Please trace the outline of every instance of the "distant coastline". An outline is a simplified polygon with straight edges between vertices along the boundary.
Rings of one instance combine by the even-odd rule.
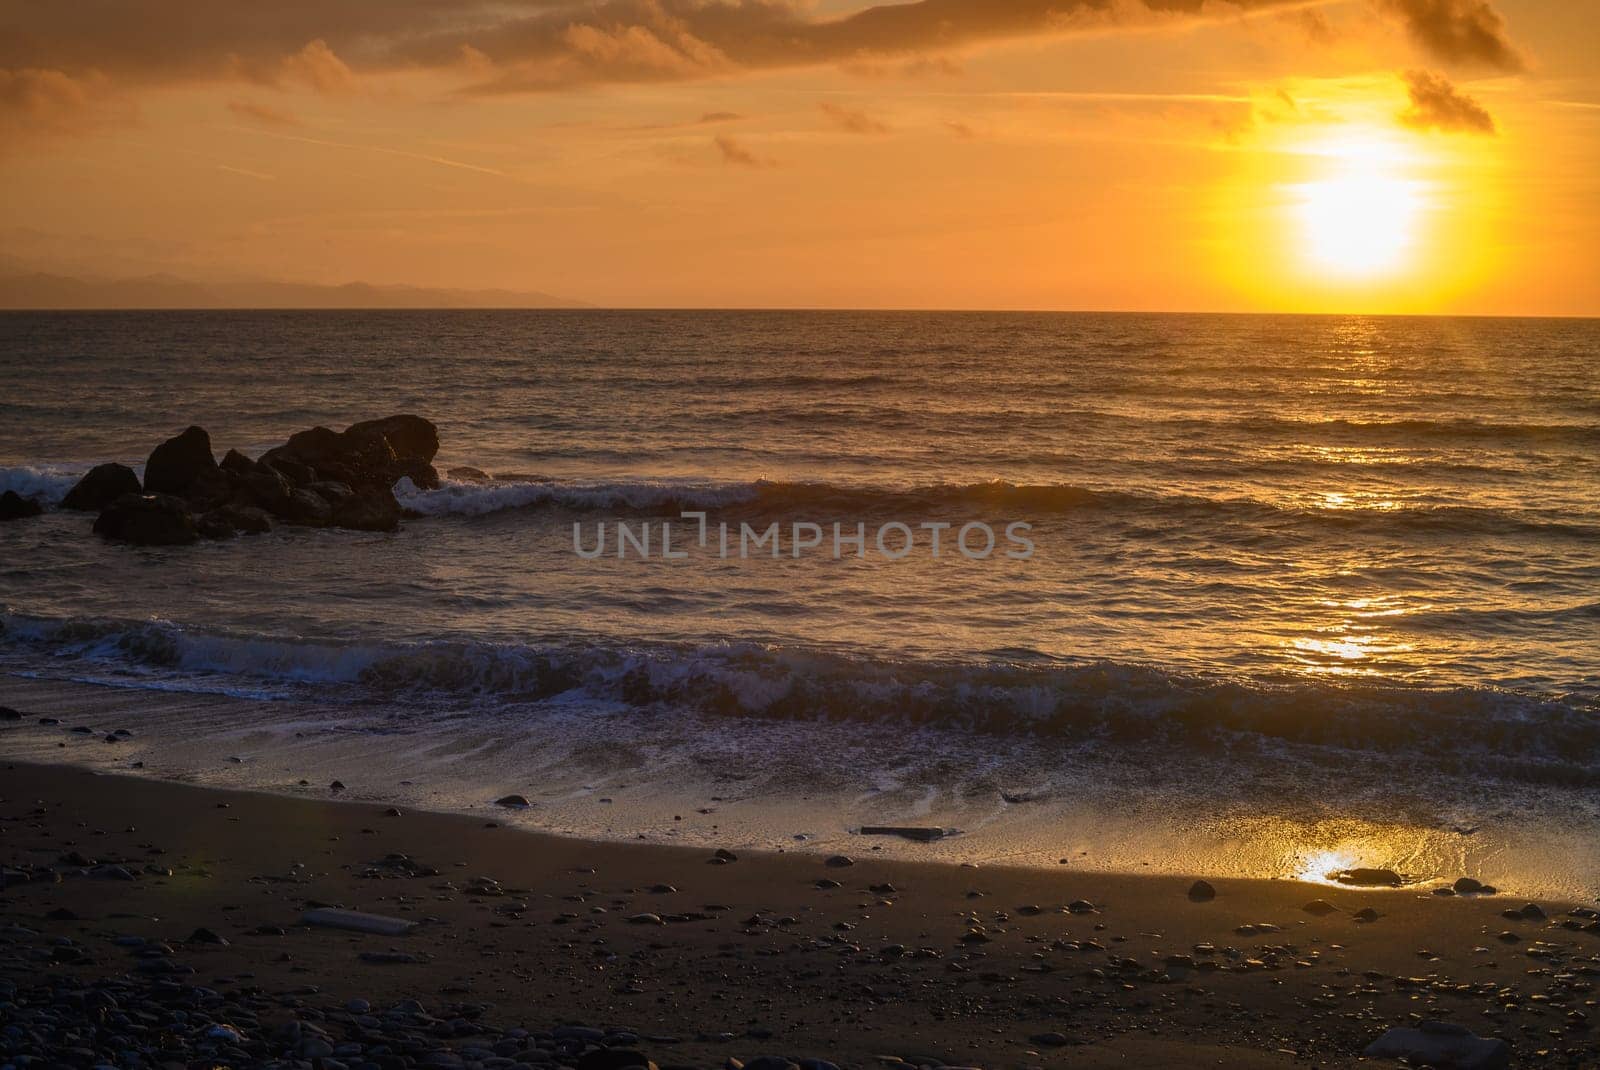
[[[585,303],[536,291],[455,289],[361,283],[334,285],[258,280],[204,283],[168,274],[123,278],[89,278],[38,271],[0,275],[0,311],[185,310],[305,309],[309,310],[458,309],[578,309],[590,307]]]

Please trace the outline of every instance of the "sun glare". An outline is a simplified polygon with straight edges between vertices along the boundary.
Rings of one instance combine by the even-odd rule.
[[[1318,155],[1327,158],[1328,176],[1294,187],[1295,205],[1305,244],[1305,255],[1323,269],[1347,276],[1372,276],[1403,268],[1414,243],[1417,221],[1423,202],[1421,183],[1406,177],[1402,161],[1388,145],[1368,143],[1342,143],[1319,148]]]

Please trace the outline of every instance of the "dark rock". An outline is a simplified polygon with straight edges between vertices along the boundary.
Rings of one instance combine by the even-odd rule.
[[[280,514],[290,525],[313,527],[326,527],[331,523],[333,516],[333,509],[326,500],[309,490],[297,489],[291,493]]]
[[[271,468],[280,474],[293,486],[305,486],[318,479],[318,472],[314,467],[287,456],[269,451],[263,458],[263,465]]]
[[[268,532],[272,527],[271,517],[268,512],[255,506],[229,504],[221,507],[213,513],[227,523],[237,532],[248,534],[256,534]]]
[[[388,469],[392,484],[402,478],[409,478],[414,485],[421,489],[437,489],[440,485],[438,473],[432,465],[425,462],[410,460],[398,460]]]
[[[366,531],[394,531],[400,526],[401,508],[391,489],[386,486],[363,488],[335,506],[332,513],[332,524],[341,528]]]
[[[513,807],[524,808],[531,805],[529,801],[525,796],[518,794],[510,794],[495,800],[496,805],[507,807]]]
[[[6,490],[0,497],[0,521],[8,521],[28,518],[40,515],[44,512],[42,505],[32,499],[22,497],[12,490]]]
[[[863,826],[860,830],[861,835],[883,835],[896,836],[921,842],[929,842],[940,839],[950,834],[950,830],[937,827],[870,826]]]
[[[110,463],[95,466],[66,494],[61,503],[61,509],[98,512],[124,494],[138,494],[143,489],[137,476],[132,469],[122,464]]]
[[[317,494],[330,503],[336,505],[349,499],[353,493],[352,489],[346,484],[332,480],[319,480],[307,485],[307,489]]]
[[[1335,873],[1332,879],[1342,884],[1367,887],[1377,887],[1381,886],[1396,887],[1404,883],[1403,878],[1393,870],[1377,868],[1355,868]]]
[[[144,491],[151,493],[160,493],[186,496],[203,474],[219,472],[218,466],[212,453],[209,436],[205,430],[197,426],[191,426],[180,434],[158,445],[145,464]]]
[[[224,539],[233,537],[236,533],[236,529],[223,515],[220,510],[214,510],[195,517],[195,527],[201,537],[211,539]]]
[[[320,461],[335,459],[345,452],[347,444],[344,436],[323,425],[292,434],[278,454],[314,466]]]
[[[414,460],[430,464],[439,449],[439,440],[436,426],[426,419],[410,414],[401,414],[380,419],[361,422],[348,427],[343,437],[353,440],[369,436],[375,432],[386,440],[398,460]]]
[[[230,500],[234,496],[237,477],[224,472],[219,468],[200,472],[193,481],[184,496],[191,503],[203,509],[213,508]]]
[[[1480,1038],[1463,1026],[1442,1022],[1424,1021],[1417,1027],[1395,1027],[1367,1046],[1363,1053],[1367,1058],[1406,1059],[1414,1065],[1448,1067],[1452,1070],[1502,1070],[1510,1066],[1511,1048],[1505,1041],[1497,1038]]]
[[[1461,877],[1456,880],[1452,886],[1453,890],[1458,894],[1471,894],[1482,893],[1484,886],[1478,881],[1469,877]]]
[[[1339,909],[1327,900],[1318,898],[1307,903],[1301,908],[1306,912],[1318,916],[1324,916],[1335,912]]]
[[[847,856],[843,855],[835,855],[828,857],[825,861],[825,865],[836,868],[841,868],[853,866],[855,864],[854,860]]]
[[[654,1070],[655,1065],[641,1052],[634,1048],[595,1048],[579,1057],[576,1064],[577,1070],[634,1070]]]
[[[229,942],[218,934],[207,928],[201,927],[195,929],[188,939],[188,943],[201,943],[222,946],[228,946]]]
[[[242,475],[240,486],[254,503],[276,515],[284,509],[294,488],[284,475],[269,465],[261,465],[254,471]]]
[[[22,719],[22,712],[8,706],[0,706],[0,721],[17,721]]]
[[[223,471],[233,475],[242,476],[256,471],[258,467],[256,462],[235,449],[229,449],[219,464],[219,468]]]
[[[195,542],[199,537],[194,519],[185,501],[167,494],[129,494],[119,498],[103,511],[94,523],[93,532],[109,539],[140,545],[183,545]]]
[[[1188,891],[1188,898],[1195,901],[1208,901],[1216,898],[1216,890],[1208,881],[1198,880],[1193,883]]]

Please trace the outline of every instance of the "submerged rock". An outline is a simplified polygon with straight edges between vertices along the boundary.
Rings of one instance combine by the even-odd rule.
[[[23,497],[11,490],[6,490],[0,497],[0,521],[9,521],[34,517],[42,514],[44,508],[37,501]]]
[[[100,511],[124,494],[139,494],[142,489],[139,479],[132,469],[122,464],[110,463],[96,466],[81,478],[61,501],[61,508],[78,511]]]
[[[292,492],[280,515],[291,525],[314,527],[325,527],[331,523],[333,516],[333,508],[327,501],[312,491],[301,489]]]
[[[108,539],[140,545],[184,545],[197,541],[200,536],[193,516],[182,499],[166,494],[128,494],[119,498],[101,512],[94,524],[94,532]]]
[[[354,530],[387,532],[397,530],[400,524],[401,508],[392,490],[387,487],[375,487],[354,493],[333,507],[331,522],[334,526]]]
[[[1208,901],[1216,898],[1216,890],[1210,883],[1204,880],[1197,880],[1191,886],[1187,894],[1189,899],[1196,901]]]

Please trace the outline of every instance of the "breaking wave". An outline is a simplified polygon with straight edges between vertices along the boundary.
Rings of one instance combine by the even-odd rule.
[[[686,510],[741,509],[756,514],[814,519],[842,516],[920,516],[1008,509],[1011,516],[1033,518],[1089,512],[1195,521],[1228,520],[1271,528],[1276,525],[1311,523],[1343,529],[1513,535],[1531,533],[1573,538],[1600,538],[1600,527],[1535,512],[1516,513],[1484,506],[1417,504],[1327,508],[1278,504],[1251,498],[1211,498],[1189,494],[1108,490],[1070,484],[1021,484],[1002,480],[898,487],[820,482],[682,480],[587,481],[510,477],[474,482],[445,480],[439,488],[425,491],[404,478],[394,488],[403,507],[418,516],[481,516],[509,510],[561,509],[582,512],[602,511],[673,515]]]
[[[1480,771],[1545,783],[1600,784],[1600,708],[1581,702],[1488,688],[1431,688],[1393,683],[1234,679],[1172,672],[1147,664],[1031,658],[981,661],[899,660],[751,643],[612,645],[583,641],[518,644],[452,640],[422,643],[326,642],[189,629],[169,622],[42,618],[13,613],[0,616],[0,653],[26,657],[30,669],[124,687],[221,692],[252,697],[307,697],[354,702],[394,701],[422,711],[467,709],[491,717],[496,709],[537,702],[592,703],[598,709],[654,708],[717,716],[933,725],[976,733],[1027,734],[1117,745],[1163,742],[1182,746],[1200,762],[1209,748],[1290,744],[1329,749],[1330,761],[1350,761],[1352,751],[1398,757],[1455,773]]]

